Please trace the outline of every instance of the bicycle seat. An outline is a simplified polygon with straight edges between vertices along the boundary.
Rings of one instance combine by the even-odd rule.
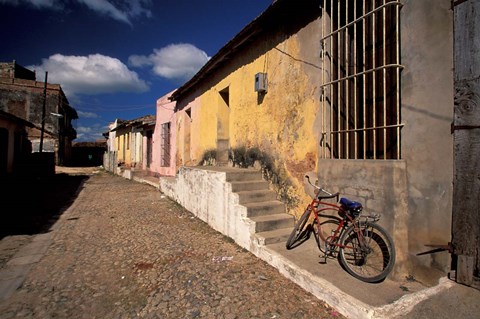
[[[354,201],[348,200],[350,199],[344,198],[342,197],[340,200],[340,204],[344,206],[350,211],[361,211],[363,207],[361,203]]]

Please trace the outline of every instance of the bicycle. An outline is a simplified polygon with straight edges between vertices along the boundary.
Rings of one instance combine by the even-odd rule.
[[[343,197],[339,199],[339,193],[332,194],[321,187],[312,184],[308,176],[305,176],[309,184],[316,189],[315,196],[296,223],[286,243],[286,249],[293,249],[310,238],[310,234],[313,232],[318,248],[323,254],[325,264],[328,258],[337,258],[342,268],[354,277],[365,282],[374,283],[383,281],[392,270],[395,262],[395,248],[391,237],[384,228],[377,224],[380,219],[380,214],[363,215],[363,204]],[[327,202],[323,200],[336,198],[336,203]]]

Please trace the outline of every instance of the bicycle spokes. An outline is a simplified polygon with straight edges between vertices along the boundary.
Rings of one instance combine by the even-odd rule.
[[[342,248],[340,254],[340,260],[345,269],[354,276],[364,281],[370,282],[374,282],[382,280],[389,274],[392,269],[395,258],[394,250],[392,242],[389,236],[382,228],[375,224],[365,224],[358,228],[351,227],[342,238]]]

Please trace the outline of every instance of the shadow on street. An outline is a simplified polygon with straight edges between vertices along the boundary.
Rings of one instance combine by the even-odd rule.
[[[14,179],[0,181],[0,239],[12,235],[32,235],[45,232],[56,222],[59,217],[73,202],[81,189],[83,184],[90,176],[84,175],[70,175],[63,173],[41,178],[23,177],[18,177]]]

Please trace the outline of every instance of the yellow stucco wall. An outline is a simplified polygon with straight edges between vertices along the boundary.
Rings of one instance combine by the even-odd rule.
[[[179,162],[186,165],[195,165],[200,162],[205,151],[217,148],[217,138],[225,138],[221,132],[227,130],[230,148],[244,146],[248,148],[257,147],[276,159],[276,164],[290,179],[295,187],[291,190],[300,202],[297,214],[311,198],[306,195],[303,186],[303,177],[306,172],[315,170],[319,137],[314,129],[317,110],[319,106],[318,95],[304,68],[307,64],[302,62],[302,54],[298,36],[292,36],[260,55],[254,56],[235,68],[233,72],[222,75],[197,96],[183,111],[177,114],[177,122],[183,122],[178,127]],[[260,72],[267,73],[268,81],[268,93],[260,94],[254,90],[255,74]],[[190,124],[190,162],[185,159],[185,129]],[[228,89],[229,107],[219,93]],[[185,109],[190,109],[191,122],[186,125]]]
[[[125,151],[125,164],[127,165],[131,165],[131,158],[132,148],[131,133],[126,133],[124,136],[125,139],[124,142],[126,144]]]
[[[118,150],[118,162],[122,162],[126,165],[131,165],[131,151],[132,145],[131,140],[131,136],[130,132],[123,132],[119,130],[116,135],[115,144],[116,150]]]
[[[119,135],[118,132],[117,132],[115,140],[115,148],[117,151],[118,152],[117,159],[119,162],[123,162],[124,161],[123,142],[123,135]]]

